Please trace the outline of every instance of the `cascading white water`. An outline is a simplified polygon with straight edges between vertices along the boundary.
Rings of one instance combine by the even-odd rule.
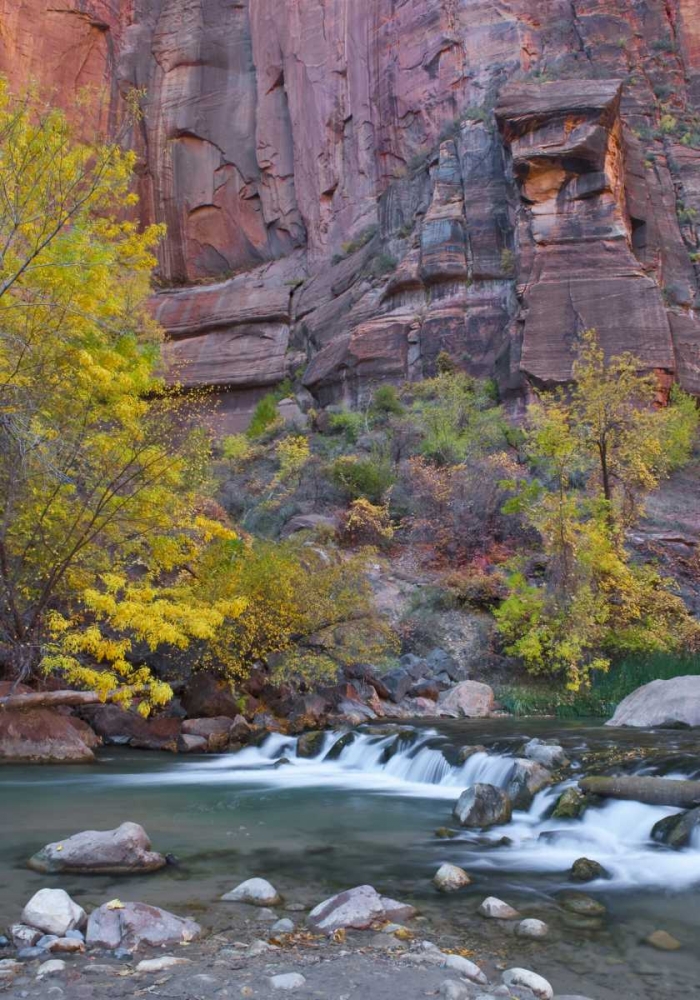
[[[298,757],[296,738],[272,733],[262,745],[223,755],[185,762],[175,770],[140,775],[138,783],[217,785],[280,789],[332,789],[444,801],[440,808],[441,824],[454,826],[450,806],[465,788],[478,782],[506,787],[516,756],[505,753],[474,752],[462,765],[450,764],[440,748],[442,737],[434,730],[406,731],[406,735],[355,733],[352,740],[336,748],[341,732],[326,733],[314,757]],[[610,801],[599,806],[589,806],[580,820],[552,820],[551,809],[564,788],[573,782],[569,780],[537,794],[529,810],[515,812],[510,823],[485,830],[460,830],[445,849],[445,858],[475,871],[566,873],[575,860],[585,855],[603,864],[612,878],[590,884],[585,888],[686,887],[700,881],[700,832],[696,832],[688,848],[673,851],[651,841],[650,832],[655,822],[678,811],[670,807],[644,805],[636,802]],[[502,845],[496,850],[485,849],[489,843]],[[674,773],[669,780],[686,776]]]

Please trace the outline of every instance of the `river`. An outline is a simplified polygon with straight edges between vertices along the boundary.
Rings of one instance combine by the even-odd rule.
[[[273,734],[260,746],[217,756],[181,757],[110,747],[100,751],[96,766],[5,766],[0,770],[2,829],[0,844],[0,917],[5,925],[17,919],[26,900],[43,884],[60,885],[86,907],[120,895],[188,913],[216,928],[226,921],[226,906],[217,898],[245,878],[258,874],[271,880],[286,897],[311,905],[340,888],[369,882],[391,896],[416,902],[444,941],[463,944],[466,937],[476,950],[532,963],[560,992],[583,993],[597,1000],[626,997],[653,1000],[692,995],[700,979],[700,960],[696,944],[700,936],[700,838],[679,852],[652,843],[649,836],[653,823],[676,810],[615,801],[587,810],[582,820],[556,821],[547,817],[560,791],[583,769],[591,773],[615,761],[620,771],[682,777],[700,775],[700,747],[693,731],[612,731],[594,721],[565,723],[543,720],[468,720],[402,727],[400,737],[364,730],[332,760],[327,757],[341,734],[328,733],[316,758],[297,758],[295,739]],[[436,827],[456,827],[450,812],[462,789],[478,780],[502,785],[524,741],[531,736],[559,739],[576,767],[565,783],[537,795],[529,812],[516,812],[510,824],[482,832],[463,830],[451,841],[435,837]],[[128,819],[143,824],[158,851],[173,853],[180,863],[147,877],[41,876],[26,869],[26,857],[47,842],[87,828],[109,829]],[[545,943],[514,939],[511,927],[475,917],[476,907],[486,895],[499,895],[527,915],[545,919],[553,930]],[[561,907],[559,893],[575,888],[602,900],[609,911],[600,926],[583,928]],[[473,877],[473,886],[453,896],[438,895],[429,881],[443,860],[463,866]],[[598,860],[611,878],[573,887],[565,873],[581,855]],[[659,927],[674,935],[684,946],[674,953],[653,951],[643,939]],[[487,749],[457,766],[455,749],[464,744],[483,744]]]

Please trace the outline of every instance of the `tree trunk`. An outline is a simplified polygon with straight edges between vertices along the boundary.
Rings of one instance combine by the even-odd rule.
[[[700,780],[674,780],[661,777],[645,776],[623,776],[617,777],[591,776],[579,780],[579,786],[584,792],[617,799],[638,801],[646,804],[675,806],[681,808],[690,808],[700,805]]]
[[[15,710],[61,706],[70,706],[96,704],[102,701],[96,692],[64,690],[59,691],[28,693],[0,697],[0,709],[9,710]]]

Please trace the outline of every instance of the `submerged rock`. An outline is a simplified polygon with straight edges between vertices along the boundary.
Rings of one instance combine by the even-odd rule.
[[[467,788],[460,796],[453,810],[453,814],[463,827],[482,828],[506,823],[510,821],[512,813],[512,807],[509,797],[499,788],[493,785],[484,783],[477,783]]]
[[[47,934],[54,934],[60,937],[65,936],[68,931],[82,927],[86,920],[86,913],[64,890],[44,888],[38,891],[27,903],[22,913],[22,923],[37,928]]]
[[[329,934],[341,928],[349,928],[361,930],[369,928],[373,922],[382,920],[401,921],[412,918],[416,912],[415,907],[381,896],[371,885],[362,885],[335,895],[324,901],[314,908],[307,917],[307,921],[311,928]]]
[[[598,862],[594,860],[583,857],[576,860],[571,867],[569,874],[572,880],[580,882],[587,882],[610,877],[609,872]]]
[[[666,817],[659,821],[652,827],[651,836],[654,841],[663,843],[672,848],[679,849],[689,845],[694,832],[700,828],[700,807]]]
[[[296,750],[297,756],[301,758],[312,758],[319,754],[323,746],[325,735],[322,731],[309,731],[298,737]]]
[[[517,919],[520,915],[518,911],[502,900],[495,897],[487,897],[480,905],[478,909],[478,913],[483,916],[490,919],[509,920]]]
[[[454,892],[470,884],[471,879],[465,870],[455,865],[448,863],[444,863],[440,867],[433,878],[433,882],[440,892]]]
[[[283,899],[269,881],[261,878],[252,878],[245,881],[221,897],[222,901],[240,902],[263,907],[280,905]]]
[[[604,916],[607,911],[605,906],[602,902],[582,893],[574,892],[566,892],[558,895],[558,900],[565,909],[571,913],[586,917],[594,917],[598,918]]]
[[[518,937],[537,939],[541,939],[547,936],[549,932],[548,926],[544,921],[533,918],[528,918],[521,921],[516,927],[515,932]]]
[[[580,817],[585,811],[587,804],[587,799],[583,792],[574,786],[565,789],[559,797],[552,814],[552,818],[559,819],[575,819]]]
[[[540,1000],[553,1000],[554,992],[552,987],[548,981],[541,976],[529,970],[518,968],[513,968],[503,972],[502,977],[504,984],[510,987],[524,987],[528,989]]]
[[[145,872],[155,871],[165,866],[167,862],[164,856],[150,850],[151,842],[143,827],[133,822],[126,822],[113,830],[103,831],[89,830],[74,835],[64,840],[48,844],[28,861],[29,868],[43,873],[76,872],[114,874]]]
[[[551,784],[553,780],[551,773],[543,766],[535,761],[526,759],[516,759],[510,775],[506,791],[511,800],[513,809],[528,810],[536,793]]]
[[[339,758],[342,753],[346,748],[354,743],[357,737],[356,733],[351,731],[343,735],[335,742],[326,755],[326,760],[335,760]]]
[[[486,748],[482,745],[464,745],[457,750],[456,759],[457,764],[462,765],[472,756],[477,753],[486,753]]]
[[[154,906],[138,902],[121,902],[116,900],[101,906],[90,914],[87,928],[86,941],[89,946],[115,950],[120,949],[132,951],[144,946],[159,947],[166,945],[188,943],[201,934],[201,927],[191,919],[180,917]]]
[[[620,727],[671,727],[682,726],[693,727],[700,726],[700,675],[687,675],[664,680],[655,680],[638,688],[620,702],[612,718],[605,725]]]
[[[658,950],[667,951],[675,951],[681,949],[681,942],[664,930],[655,930],[645,938],[645,942]]]

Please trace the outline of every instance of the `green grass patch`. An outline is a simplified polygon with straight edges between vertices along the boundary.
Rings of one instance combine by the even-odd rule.
[[[517,716],[548,715],[564,718],[610,717],[621,700],[637,688],[656,679],[670,679],[677,676],[700,674],[700,655],[688,655],[656,654],[651,656],[626,659],[611,667],[607,673],[595,673],[590,688],[574,692],[541,685],[506,685],[496,691],[498,699],[506,710]]]

